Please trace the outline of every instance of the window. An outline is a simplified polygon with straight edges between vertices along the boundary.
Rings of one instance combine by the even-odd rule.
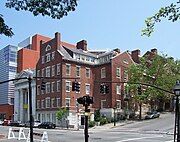
[[[50,61],[51,57],[51,55],[52,54],[48,53],[46,55],[46,63]]]
[[[54,50],[51,54],[51,57],[53,61],[55,58],[55,52]]]
[[[102,68],[101,71],[101,78],[106,78],[106,72],[105,68]]]
[[[50,93],[50,82],[47,82],[46,85],[46,93]]]
[[[50,77],[50,67],[46,67],[46,77]]]
[[[128,81],[128,71],[126,70],[124,70],[124,81]]]
[[[53,65],[52,68],[52,76],[56,75],[55,74],[55,65]]]
[[[37,100],[37,109],[41,108],[40,107],[40,100]]]
[[[51,85],[51,92],[54,92],[55,82],[52,82]]]
[[[80,77],[80,69],[81,67],[80,66],[76,66],[76,77]]]
[[[37,95],[40,95],[41,89],[40,85],[37,85]]]
[[[55,103],[55,98],[52,98],[51,101],[51,108],[54,108],[56,106]]]
[[[60,81],[61,80],[57,81],[57,92],[60,92]]]
[[[71,82],[70,81],[66,81],[66,92],[70,92],[70,84]]]
[[[37,77],[40,77],[40,70],[37,70]]]
[[[47,97],[46,100],[46,108],[50,108],[50,97]]]
[[[44,67],[41,71],[41,77],[44,77]]]
[[[58,107],[60,107],[60,98],[56,98],[57,106]]]
[[[61,63],[57,64],[57,75],[60,75],[60,64]]]
[[[51,50],[51,46],[49,45],[46,46],[46,51],[47,51]]]
[[[41,58],[41,63],[44,64],[45,60],[43,55]]]
[[[121,87],[122,86],[118,85],[116,87],[116,94],[119,94],[120,96],[121,92]]]
[[[116,68],[116,77],[119,78],[122,76],[120,74],[121,72],[120,68]]]
[[[41,100],[41,108],[44,108],[45,106],[44,100]]]
[[[86,87],[85,89],[86,91],[86,94],[90,94],[90,84],[86,84],[85,88]]]
[[[127,59],[125,59],[124,58],[123,63],[128,64],[129,64]]]
[[[106,106],[106,100],[101,100],[101,108],[105,108]]]
[[[65,101],[65,106],[68,107],[70,106],[70,98],[66,98]]]
[[[90,68],[86,68],[86,77],[89,78],[90,78]]]
[[[117,109],[121,109],[121,100],[117,100],[116,103],[116,105]]]
[[[71,65],[70,64],[66,64],[66,75],[70,75]]]

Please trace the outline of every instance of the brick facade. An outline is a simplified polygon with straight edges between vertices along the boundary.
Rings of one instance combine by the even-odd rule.
[[[102,109],[102,100],[105,101],[103,108],[111,109],[117,105],[117,101],[119,101],[121,110],[123,106],[124,84],[120,84],[119,92],[117,95],[117,83],[108,83],[110,92],[107,94],[100,94],[100,87],[101,83],[109,81],[110,82],[128,81],[128,78],[124,79],[125,73],[127,69],[130,64],[135,63],[132,59],[130,54],[127,52],[120,53],[120,50],[114,50],[110,52],[102,52],[93,54],[87,50],[87,42],[84,40],[78,42],[76,46],[61,41],[61,36],[59,33],[55,33],[55,38],[47,42],[41,42],[40,47],[40,57],[36,67],[38,76],[45,76],[48,70],[50,70],[50,77],[54,77],[57,79],[44,79],[47,88],[51,88],[49,92],[44,92],[43,95],[41,90],[40,92],[40,87],[42,80],[37,80],[37,98],[37,115],[42,115],[38,117],[44,117],[43,120],[48,119],[44,114],[49,117],[49,113],[53,116],[59,107],[64,107],[68,106],[72,110],[77,110],[77,103],[76,100],[77,98],[85,95],[89,95],[94,97],[94,103],[92,106],[93,109]],[[72,82],[74,77],[81,77],[76,81],[80,82],[80,93],[74,92],[72,90]],[[57,75],[57,67],[59,63],[60,69],[60,73],[61,74]],[[120,75],[117,79],[116,75],[117,69],[118,68],[120,72]],[[105,71],[105,75],[102,79],[102,73],[100,72],[104,69]],[[55,68],[54,76],[52,76],[52,68]],[[60,88],[57,92],[58,84],[58,80],[60,83]],[[87,72],[90,71],[90,77],[87,77]],[[67,68],[69,68],[70,72],[68,76],[67,72]],[[83,109],[82,106],[78,106],[78,110]],[[52,93],[52,82],[53,82],[54,90]],[[79,76],[77,76],[77,72],[79,72]]]

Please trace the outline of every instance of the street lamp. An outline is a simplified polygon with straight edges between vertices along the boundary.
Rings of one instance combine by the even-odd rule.
[[[176,85],[175,85],[173,90],[175,94],[176,98],[176,102],[175,117],[175,122],[174,137],[174,142],[180,142],[180,118],[179,114],[180,116],[179,109],[179,103],[180,89],[180,82],[178,79],[176,82]],[[177,139],[176,136],[176,132],[177,134]]]

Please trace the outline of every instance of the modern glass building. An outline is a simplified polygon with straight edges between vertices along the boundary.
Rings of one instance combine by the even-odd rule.
[[[10,45],[9,45],[4,48],[0,50],[0,81],[4,81],[12,79],[14,79],[16,74],[17,66],[17,55],[18,47]],[[14,104],[14,85],[12,81],[10,82],[1,84],[0,87],[0,105],[5,104]]]

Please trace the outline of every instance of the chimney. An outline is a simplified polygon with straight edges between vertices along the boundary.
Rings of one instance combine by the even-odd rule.
[[[58,48],[59,44],[60,46],[61,40],[61,34],[58,32],[56,32],[55,35],[55,40],[57,48]]]
[[[140,54],[140,50],[138,48],[137,50],[133,50],[131,53],[131,56],[134,62],[139,63],[140,63],[140,57],[139,59]]]
[[[151,49],[151,53],[156,54],[157,54],[157,49],[155,48],[153,49]]]
[[[85,51],[87,51],[87,41],[86,40],[82,40],[78,42],[76,46],[78,48],[76,49],[81,49]]]

